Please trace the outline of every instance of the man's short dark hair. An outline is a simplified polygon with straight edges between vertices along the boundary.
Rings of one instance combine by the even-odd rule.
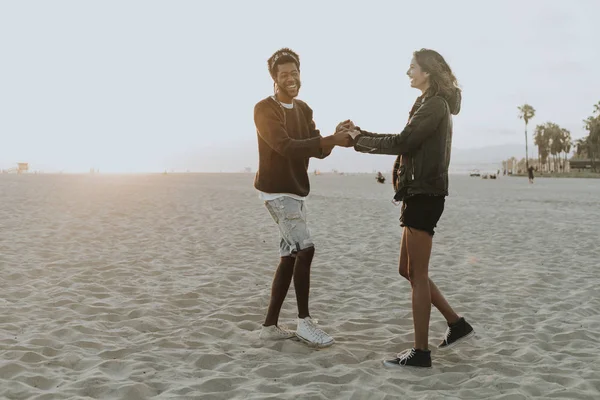
[[[273,78],[276,78],[277,72],[277,66],[283,64],[293,62],[300,71],[300,60],[298,54],[288,48],[283,48],[278,50],[269,58],[268,63],[269,72]]]

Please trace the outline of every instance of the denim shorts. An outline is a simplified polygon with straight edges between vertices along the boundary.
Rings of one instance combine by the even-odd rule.
[[[402,227],[406,227],[424,231],[428,233],[432,236],[435,234],[434,230],[444,210],[445,197],[441,196],[415,195],[404,199],[400,219]]]
[[[280,257],[290,256],[294,256],[297,252],[314,246],[307,223],[305,201],[295,199],[287,196],[283,196],[272,200],[265,201],[265,206],[278,226],[281,238],[280,243]]]

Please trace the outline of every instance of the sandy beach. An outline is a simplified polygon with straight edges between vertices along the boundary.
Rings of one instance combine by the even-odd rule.
[[[469,342],[445,352],[435,350],[446,328],[442,316],[433,308],[430,333],[433,364],[432,370],[384,369],[380,360],[412,346],[412,326],[409,285],[398,276],[399,208],[391,204],[392,185],[375,183],[374,175],[311,175],[312,193],[308,201],[309,218],[317,250],[312,269],[311,314],[338,342],[330,348],[316,351],[297,341],[266,343],[257,338],[269,298],[271,279],[278,261],[278,232],[252,186],[253,174],[161,174],[147,175],[0,175],[0,398],[5,399],[416,399],[600,399],[600,225],[600,180],[539,178],[530,186],[526,178],[502,177],[496,181],[452,175],[450,193],[435,237],[430,274],[453,306],[472,323],[478,335]],[[293,287],[284,305],[280,322],[295,328],[296,307]]]

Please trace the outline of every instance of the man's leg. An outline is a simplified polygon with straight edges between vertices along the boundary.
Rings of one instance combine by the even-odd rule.
[[[432,305],[438,309],[444,317],[448,323],[454,323],[459,320],[459,316],[454,311],[431,279],[428,279],[430,288],[431,300]],[[399,266],[399,274],[410,282],[409,275],[409,269],[407,241],[407,236],[403,231],[401,242],[401,246]]]
[[[311,345],[320,348],[330,346],[336,342],[333,338],[321,329],[317,327],[315,322],[310,317],[309,308],[310,270],[315,248],[312,246],[298,251],[294,268],[294,284],[298,307],[298,323],[296,332],[296,336],[301,340]]]
[[[280,257],[280,262],[273,279],[271,293],[271,297],[264,325],[265,326],[277,325],[280,312],[283,303],[286,297],[294,272],[294,264],[295,260],[292,256]]]
[[[293,277],[298,307],[298,318],[303,319],[310,316],[308,307],[309,297],[311,265],[315,250],[310,235],[307,222],[306,206],[304,202],[291,198],[287,197],[282,199],[281,206],[281,210],[283,214],[279,221],[279,225],[282,236],[282,251],[284,251],[284,247],[295,255],[295,262],[293,270]]]
[[[298,308],[298,321],[296,335],[299,339],[315,347],[326,347],[331,345],[336,341],[321,329],[317,327],[315,322],[310,317],[308,304],[309,300],[311,266],[315,250],[307,224],[305,202],[286,198],[283,204],[285,216],[279,224],[282,234],[290,250],[296,254],[293,276]]]
[[[295,257],[291,254],[289,240],[286,236],[289,230],[286,226],[287,218],[286,219],[285,198],[277,198],[277,199],[266,201],[265,205],[279,229],[281,235],[280,246],[280,262],[273,278],[271,292],[271,296],[264,324],[265,327],[277,325],[280,312],[290,286],[294,269]]]
[[[298,308],[298,318],[303,319],[310,316],[308,302],[309,304],[310,278],[310,269],[315,250],[313,246],[297,252],[296,261],[293,270],[293,276]]]

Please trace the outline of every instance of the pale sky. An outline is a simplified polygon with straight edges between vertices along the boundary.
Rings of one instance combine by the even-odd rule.
[[[462,149],[492,145],[524,143],[524,123],[518,119],[517,106],[527,102],[538,111],[530,125],[530,154],[536,154],[531,136],[536,124],[552,121],[570,130],[574,139],[586,135],[582,122],[600,99],[599,0],[439,1],[181,1],[0,1],[0,168],[7,168],[20,161],[29,162],[34,170],[84,172],[93,167],[103,172],[159,172],[165,170],[234,171],[257,167],[257,146],[253,115],[254,104],[272,93],[272,82],[265,62],[276,49],[288,46],[300,54],[303,86],[299,96],[313,108],[315,120],[323,135],[331,134],[339,121],[350,118],[366,130],[384,133],[401,131],[417,92],[409,86],[405,73],[414,50],[427,46],[440,52],[451,65],[463,90],[462,112],[455,118],[454,147]],[[336,149],[328,159],[311,161],[311,168],[369,171],[390,165],[394,158],[359,154],[350,149]]]

